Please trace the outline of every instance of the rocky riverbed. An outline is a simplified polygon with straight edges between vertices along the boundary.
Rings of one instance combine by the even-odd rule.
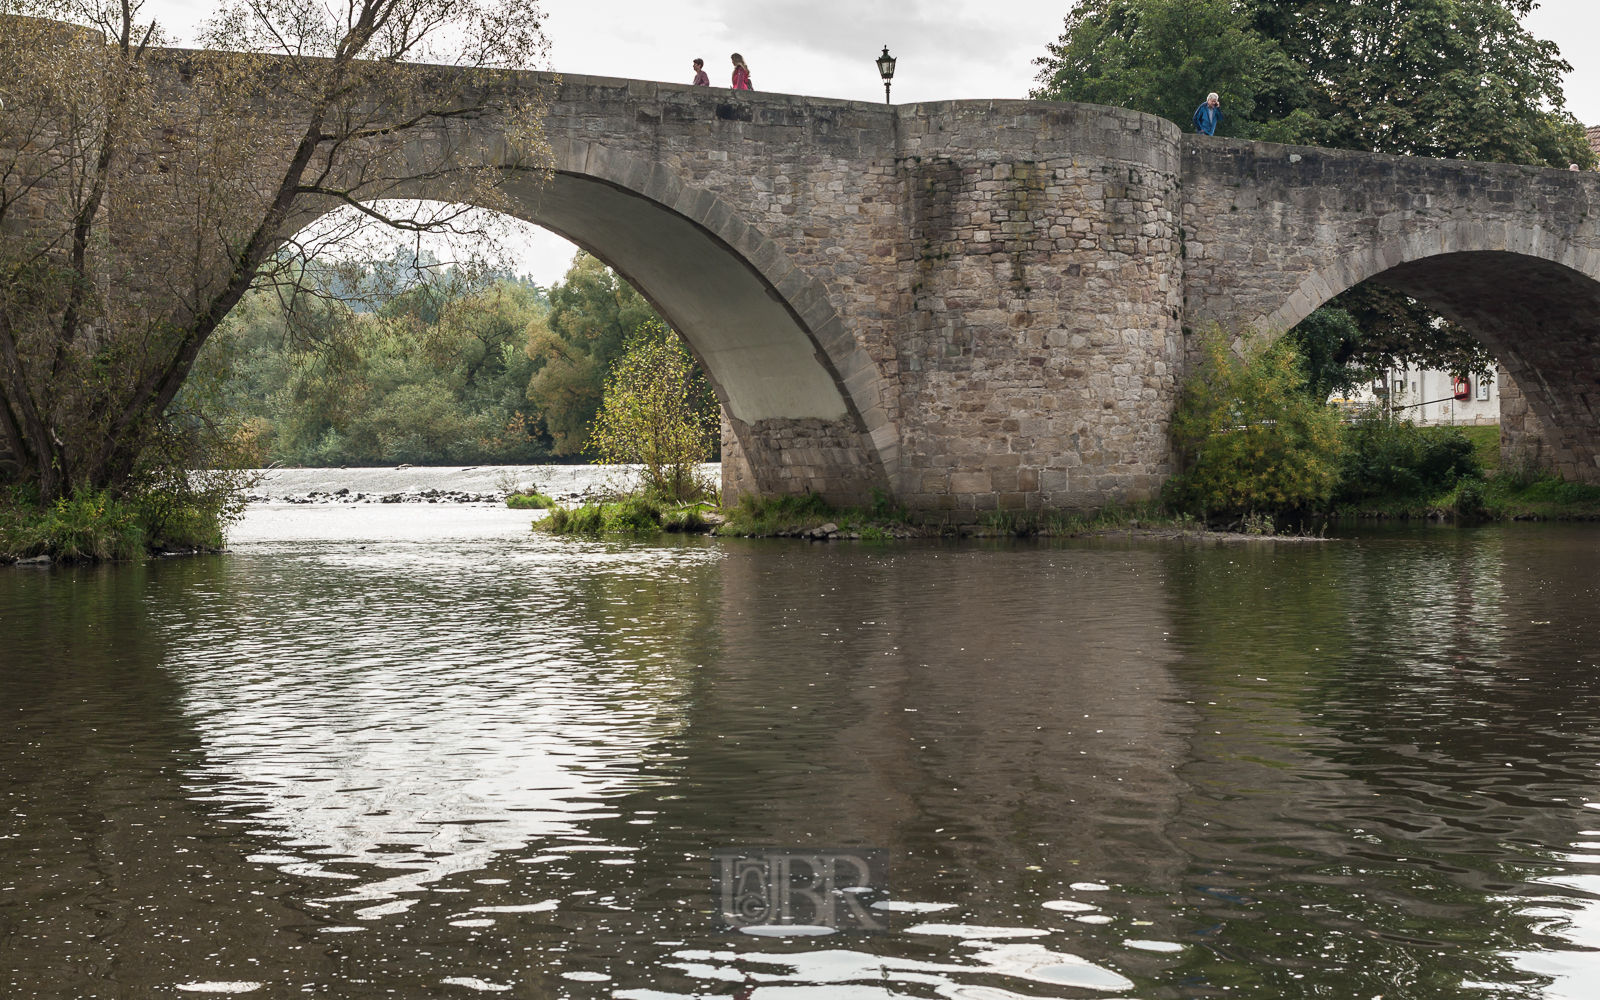
[[[283,468],[258,470],[256,482],[248,494],[248,502],[262,504],[438,504],[503,505],[508,492],[537,491],[569,506],[601,500],[636,486],[638,467],[579,465],[432,467],[401,466],[383,468]],[[707,477],[720,478],[720,465],[712,463],[702,467]]]

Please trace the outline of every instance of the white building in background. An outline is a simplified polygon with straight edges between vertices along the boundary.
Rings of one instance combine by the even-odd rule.
[[[1429,426],[1499,425],[1499,395],[1494,379],[1471,376],[1465,379],[1456,379],[1446,372],[1429,370],[1390,371],[1382,381],[1362,386],[1347,398],[1335,397],[1334,402],[1357,407],[1370,406],[1381,398],[1391,406],[1400,408],[1395,415]]]

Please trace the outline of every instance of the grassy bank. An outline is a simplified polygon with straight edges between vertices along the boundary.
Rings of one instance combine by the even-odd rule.
[[[1434,480],[1431,488],[1398,489],[1336,504],[1335,513],[1342,517],[1397,519],[1531,520],[1600,520],[1600,487],[1567,482],[1541,470],[1525,466],[1502,467],[1498,426],[1488,425],[1453,428],[1418,428],[1418,434],[1442,443],[1454,438],[1464,439],[1470,451],[1458,477],[1448,481]]]
[[[608,502],[592,503],[569,509],[551,503],[549,516],[534,523],[534,530],[560,535],[588,535],[617,534],[641,537],[667,532],[695,533],[709,531],[716,521],[715,508],[711,503],[678,504],[645,494],[636,494]]]
[[[223,547],[225,529],[242,512],[242,500],[231,486],[193,490],[150,490],[132,498],[118,498],[107,492],[84,492],[51,504],[42,504],[27,490],[14,487],[0,489],[0,564],[24,561],[80,562],[129,561],[162,552],[218,551]]]

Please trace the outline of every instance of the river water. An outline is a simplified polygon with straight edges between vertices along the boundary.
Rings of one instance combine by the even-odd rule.
[[[1080,998],[1593,998],[1600,995],[1600,627],[1594,583],[1600,531],[1546,524],[1362,532],[1323,545],[1190,547],[1129,541],[840,543],[668,537],[648,544],[535,536],[526,513],[484,506],[253,506],[223,555],[115,567],[0,570],[0,783],[0,993],[7,997],[472,997],[800,1000]]]

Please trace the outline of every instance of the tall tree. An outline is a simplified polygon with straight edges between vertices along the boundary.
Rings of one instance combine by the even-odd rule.
[[[1210,91],[1219,93],[1226,116],[1220,132],[1229,135],[1254,135],[1260,123],[1259,99],[1264,95],[1308,98],[1303,68],[1287,59],[1276,42],[1255,29],[1248,7],[1233,0],[1083,0],[1067,15],[1064,34],[1048,47],[1049,55],[1034,61],[1041,67],[1033,97],[1130,107],[1185,125]]]
[[[304,228],[314,218],[342,205],[355,218],[404,230],[490,236],[468,207],[508,208],[501,186],[510,168],[540,171],[547,162],[538,90],[519,72],[541,61],[545,48],[536,0],[360,0],[329,6],[307,0],[224,0],[196,51],[162,50],[159,24],[142,19],[138,0],[0,0],[0,78],[6,91],[0,114],[0,434],[44,499],[129,483],[208,338],[253,284],[298,280],[305,263],[338,248],[351,234],[351,224]],[[513,152],[509,161],[492,162],[457,138],[451,122],[489,116],[504,127]],[[419,176],[448,196],[443,203],[395,202]]]
[[[1537,38],[1519,22],[1538,5],[1532,0],[1381,0],[1357,3],[1340,0],[1255,0],[1252,21],[1257,35],[1272,40],[1307,74],[1309,105],[1292,105],[1301,94],[1257,95],[1263,117],[1285,118],[1302,107],[1309,114],[1300,138],[1327,146],[1443,158],[1459,158],[1563,168],[1575,162],[1588,169],[1596,163],[1580,123],[1566,110],[1562,79],[1571,69],[1555,42]]]
[[[628,283],[590,254],[579,252],[563,281],[551,288],[548,322],[532,326],[527,349],[538,367],[526,390],[557,455],[576,456],[585,452],[595,417],[600,407],[608,375],[630,341],[664,324],[649,303]]]

